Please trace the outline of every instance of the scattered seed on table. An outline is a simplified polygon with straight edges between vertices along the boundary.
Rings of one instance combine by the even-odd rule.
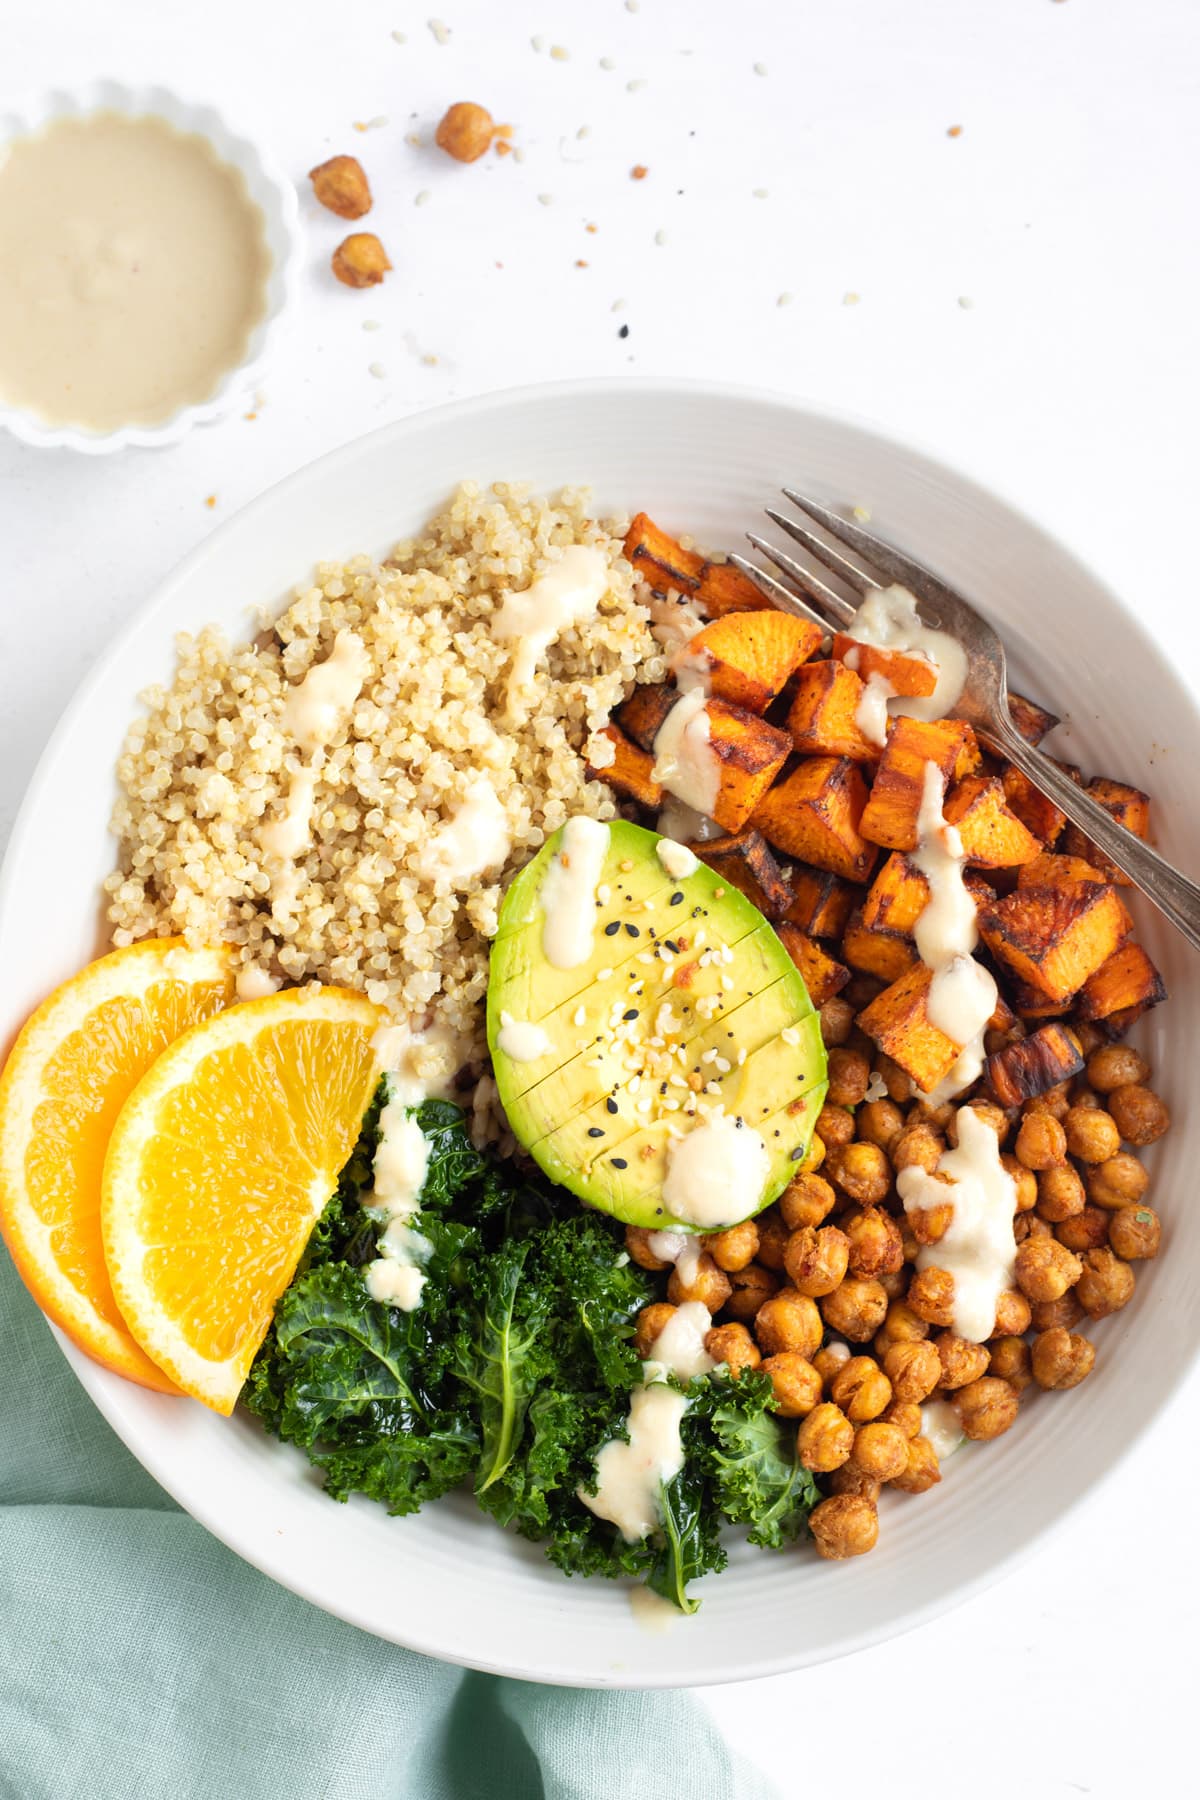
[[[628,301],[624,298],[617,298],[612,304],[610,310],[615,313],[624,310]]]
[[[637,92],[645,88],[649,84],[646,78],[637,78],[627,82],[626,87],[627,91],[632,93]]]
[[[784,291],[777,296],[776,303],[777,307],[783,307],[791,304],[793,300],[793,296],[791,292]]]
[[[753,197],[761,199],[768,197],[769,191],[765,188],[760,187],[752,190]]]
[[[553,196],[548,193],[542,193],[537,196],[539,203],[544,206],[549,206],[553,204]]]
[[[861,296],[854,291],[847,291],[843,296],[843,306],[853,306],[859,304]]]
[[[585,123],[576,130],[576,138],[581,140],[590,136],[591,127]]]
[[[646,165],[637,164],[630,170],[631,179],[637,181],[641,181],[645,179],[649,171]]]
[[[665,245],[668,240],[668,235],[665,229],[660,228],[655,234],[654,243],[660,247]]]
[[[545,48],[545,38],[540,35],[536,35],[531,38],[531,47],[535,52],[539,53]]]
[[[428,203],[432,196],[430,190],[420,190],[414,197],[414,205],[418,206],[422,206]]]
[[[369,373],[374,377],[378,379],[382,379],[386,377],[387,372],[385,366],[381,363],[376,361],[369,365]]]
[[[407,34],[398,29],[391,32],[392,39],[398,44],[407,44]]]
[[[957,124],[947,128],[946,134],[950,139],[955,139],[961,136],[963,132],[963,128],[961,124]]]
[[[553,45],[550,50],[550,55],[551,59],[559,62],[563,62],[570,59],[570,53],[566,48],[560,45]]]
[[[619,338],[626,339],[630,336],[630,329],[628,324],[623,324],[620,328],[618,334]]]
[[[605,71],[613,71],[616,67],[616,63],[611,57],[602,57],[599,61],[599,67]]]
[[[374,319],[367,319],[362,322],[362,329],[367,332],[372,332],[381,328],[381,321]]]
[[[450,28],[442,21],[438,19],[432,19],[427,22],[429,30],[438,44],[444,46],[448,41],[451,34]]]
[[[973,301],[970,296],[963,295],[958,297],[957,305],[964,310],[971,310],[975,306]]]

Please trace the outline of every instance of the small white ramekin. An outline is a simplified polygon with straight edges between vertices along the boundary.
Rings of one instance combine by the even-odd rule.
[[[250,339],[244,359],[225,374],[216,390],[204,401],[182,407],[159,423],[124,426],[108,431],[90,431],[82,426],[47,422],[26,409],[0,404],[0,427],[24,443],[37,448],[63,448],[90,455],[107,454],[132,446],[150,448],[176,443],[195,425],[213,423],[229,415],[260,382],[295,300],[301,241],[296,190],[259,145],[230,127],[213,106],[191,102],[163,86],[130,87],[116,81],[100,80],[74,91],[52,90],[26,105],[0,110],[0,145],[37,132],[61,118],[77,118],[110,111],[133,117],[154,116],[180,130],[205,137],[221,160],[242,173],[250,199],[261,209],[270,260],[265,311]]]

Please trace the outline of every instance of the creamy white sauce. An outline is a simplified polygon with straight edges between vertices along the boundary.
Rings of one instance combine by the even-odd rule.
[[[953,1453],[964,1442],[964,1435],[958,1415],[953,1406],[946,1400],[926,1401],[920,1408],[921,1416],[920,1434],[930,1442],[940,1462]]]
[[[914,596],[902,586],[895,585],[883,590],[873,591],[859,607],[851,623],[843,628],[845,634],[866,645],[924,655],[937,669],[937,684],[932,694],[925,697],[896,696],[886,702],[888,713],[930,720],[943,718],[954,708],[966,684],[967,656],[961,644],[951,634],[930,628],[920,621]],[[857,661],[851,662],[852,651],[845,658],[848,667],[856,667]]]
[[[631,1613],[640,1629],[652,1635],[659,1636],[670,1630],[682,1615],[677,1607],[646,1585],[642,1584],[631,1589],[629,1597]]]
[[[426,1277],[421,1266],[428,1258],[432,1246],[413,1226],[428,1169],[429,1151],[427,1141],[415,1118],[409,1115],[407,1102],[389,1079],[389,1098],[380,1112],[378,1141],[373,1164],[373,1190],[363,1199],[363,1207],[372,1217],[389,1221],[377,1244],[377,1256],[363,1272],[367,1290],[372,1299],[410,1311],[419,1306]]]
[[[656,857],[664,870],[673,880],[682,880],[694,873],[699,865],[699,860],[687,846],[665,836],[659,838],[655,846]]]
[[[370,1045],[383,1069],[389,1076],[389,1096],[404,1106],[414,1107],[427,1098],[448,1098],[452,1095],[454,1077],[462,1066],[470,1048],[450,1026],[436,1022],[416,1032],[407,1024],[381,1025],[372,1036]]]
[[[596,546],[576,545],[570,546],[521,593],[508,593],[492,621],[492,635],[499,641],[514,644],[507,693],[508,713],[518,719],[524,716],[527,692],[540,662],[549,646],[566,630],[594,616],[611,580],[607,556]]]
[[[553,857],[538,894],[544,915],[542,939],[543,953],[555,969],[571,969],[586,963],[592,954],[596,909],[596,892],[611,836],[608,826],[581,815],[571,818],[563,828],[559,849]]]
[[[938,1104],[962,1091],[979,1077],[984,1061],[983,1035],[998,1000],[995,980],[972,956],[978,940],[976,904],[965,884],[961,834],[945,821],[942,808],[943,776],[931,760],[925,764],[922,799],[918,815],[918,845],[910,858],[929,883],[929,897],[914,927],[915,944],[922,962],[934,972],[925,1007],[930,1022],[961,1048],[959,1059],[930,1097]]]
[[[239,970],[235,980],[235,988],[238,1000],[243,1003],[267,997],[279,990],[280,983],[265,971],[254,966],[245,966]]]
[[[392,1259],[380,1257],[368,1265],[364,1272],[365,1285],[370,1298],[378,1303],[393,1306],[405,1311],[414,1311],[419,1306],[426,1279],[424,1272],[414,1264],[408,1263],[403,1264]]]
[[[524,1021],[514,1020],[509,1013],[502,1011],[500,1016],[501,1024],[497,1037],[497,1048],[511,1060],[518,1063],[532,1062],[549,1053],[553,1047],[553,1040],[540,1024]]]
[[[647,1244],[652,1254],[661,1261],[673,1264],[685,1285],[690,1286],[695,1279],[703,1247],[699,1235],[672,1229],[663,1229],[649,1234]]]
[[[723,1114],[695,1126],[684,1136],[670,1141],[663,1190],[664,1202],[672,1216],[707,1231],[737,1222],[758,1211],[771,1165],[765,1141],[753,1128]]]
[[[694,843],[703,843],[724,835],[724,830],[709,816],[687,805],[676,797],[668,795],[660,810],[657,823],[659,831],[666,837],[676,840],[687,840]]]
[[[311,841],[311,821],[319,772],[319,764],[314,759],[314,765],[299,768],[290,775],[283,813],[262,826],[260,833],[261,847],[267,854],[285,860],[294,859],[309,848]]]
[[[369,672],[369,656],[359,636],[346,628],[337,633],[328,658],[310,669],[302,681],[289,689],[281,717],[281,729],[310,760],[291,773],[283,813],[260,826],[259,844],[271,863],[273,909],[278,913],[292,910],[299,886],[294,861],[309,848],[316,789],[329,742],[346,723]]]
[[[654,739],[652,778],[671,794],[699,813],[711,815],[719,794],[720,770],[717,758],[711,747],[711,729],[704,687],[697,685],[682,693],[666,716]]]
[[[855,722],[863,736],[870,742],[881,747],[886,745],[889,719],[888,702],[895,694],[895,690],[888,679],[877,671],[869,676],[855,711]]]
[[[973,1342],[984,1342],[994,1332],[996,1309],[1000,1294],[1013,1285],[1015,1261],[1013,1222],[1016,1209],[1016,1184],[1001,1163],[997,1134],[968,1106],[957,1111],[958,1146],[943,1153],[935,1173],[949,1178],[948,1184],[914,1165],[899,1172],[896,1186],[907,1211],[931,1209],[949,1203],[954,1208],[950,1228],[936,1244],[923,1247],[917,1258],[917,1268],[942,1268],[954,1276],[953,1327],[958,1335]]]
[[[692,1301],[679,1305],[651,1347],[651,1355],[644,1365],[645,1380],[654,1381],[672,1373],[685,1381],[709,1373],[716,1365],[705,1349],[704,1339],[711,1326],[711,1315],[702,1302]]]
[[[472,781],[450,817],[435,832],[420,854],[418,870],[428,880],[445,879],[458,886],[502,865],[511,850],[511,835],[505,810],[490,781],[481,777]]]

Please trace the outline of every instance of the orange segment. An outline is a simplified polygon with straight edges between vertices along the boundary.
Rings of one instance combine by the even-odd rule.
[[[372,1039],[383,1017],[367,999],[343,989],[309,987],[235,1007],[189,1030],[163,1053],[128,1099],[113,1129],[105,1164],[102,1215],[105,1252],[118,1306],[136,1340],[182,1389],[220,1413],[230,1413],[285,1286],[353,1148],[381,1071]]]
[[[105,956],[59,987],[31,1016],[15,1043],[0,1081],[0,1228],[25,1283],[48,1316],[94,1359],[141,1384],[173,1394],[175,1385],[145,1354],[128,1330],[116,1305],[104,1260],[99,1223],[103,1159],[113,1123],[132,1090],[161,1051],[190,1026],[222,1009],[233,997],[233,960],[228,950],[190,950],[180,939],[143,942]]]

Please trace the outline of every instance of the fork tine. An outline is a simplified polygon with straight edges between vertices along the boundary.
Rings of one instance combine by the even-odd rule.
[[[844,519],[824,505],[790,488],[783,488],[784,495],[838,541],[877,568],[892,581],[906,585],[915,595],[936,607],[949,591],[925,568],[860,526]]]
[[[732,553],[729,558],[730,562],[749,578],[770,601],[778,609],[809,620],[825,631],[829,629],[828,621],[803,599],[799,597],[770,574],[736,553]]]
[[[805,527],[774,508],[768,507],[764,509],[770,519],[832,572],[863,596],[879,589],[878,582]]]
[[[790,556],[757,534],[752,532],[746,534],[750,542],[771,561],[785,578],[785,584],[790,585],[808,599],[821,616],[822,622],[827,628],[836,629],[848,623],[853,619],[856,609]]]

